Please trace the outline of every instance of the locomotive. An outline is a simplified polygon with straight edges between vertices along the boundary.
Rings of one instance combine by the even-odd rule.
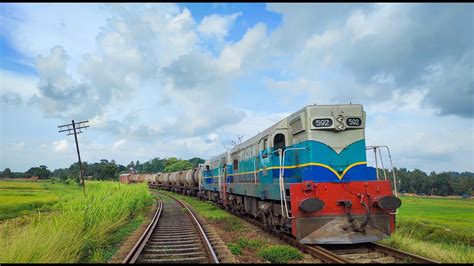
[[[268,228],[293,235],[300,243],[311,244],[347,244],[377,241],[390,236],[394,232],[396,211],[402,204],[396,193],[396,179],[392,164],[393,186],[383,167],[384,179],[379,174],[378,159],[383,163],[379,146],[368,147],[374,149],[376,168],[367,166],[365,135],[366,114],[361,104],[340,104],[338,105],[309,105],[288,116],[274,125],[228,151],[209,159],[195,169],[170,173],[160,173],[144,177],[150,187],[164,189],[215,202],[236,213],[248,215],[260,220]]]

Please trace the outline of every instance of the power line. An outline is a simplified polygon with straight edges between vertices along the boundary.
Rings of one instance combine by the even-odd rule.
[[[84,196],[85,194],[85,183],[83,178],[84,172],[83,166],[81,160],[78,142],[77,137],[78,134],[83,133],[82,129],[88,128],[89,126],[85,124],[90,121],[88,121],[88,120],[75,123],[73,119],[71,124],[61,125],[57,127],[61,130],[59,130],[59,133],[68,131],[67,132],[69,133],[66,135],[74,135],[75,139],[76,146],[79,163],[80,169],[80,178],[83,188]]]

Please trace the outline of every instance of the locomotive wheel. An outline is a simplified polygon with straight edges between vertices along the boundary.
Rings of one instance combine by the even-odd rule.
[[[275,230],[275,227],[273,221],[274,220],[271,212],[267,211],[265,212],[261,211],[258,216],[261,221],[265,227],[266,229],[264,230],[270,231]]]

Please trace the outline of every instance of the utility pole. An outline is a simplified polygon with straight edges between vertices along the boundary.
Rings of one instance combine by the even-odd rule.
[[[57,127],[61,130],[58,132],[63,132],[68,131],[68,136],[70,135],[74,135],[75,139],[76,146],[79,163],[80,171],[80,180],[82,184],[83,188],[84,196],[85,194],[85,183],[83,178],[84,172],[83,166],[81,160],[78,142],[77,137],[78,134],[83,133],[82,129],[89,127],[89,126],[84,123],[90,122],[88,120],[75,123],[75,122],[73,119],[71,124],[62,125]]]

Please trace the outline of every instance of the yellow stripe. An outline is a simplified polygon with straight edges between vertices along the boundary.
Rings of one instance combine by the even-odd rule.
[[[355,163],[349,166],[344,170],[340,179],[342,179],[342,177],[346,174],[348,170],[355,166],[360,165],[367,164],[367,162],[358,162],[356,163]]]
[[[357,162],[350,165],[343,171],[342,175],[339,175],[334,169],[329,166],[324,164],[311,162],[312,163],[299,164],[301,165],[285,166],[282,168],[287,169],[299,168],[309,166],[318,166],[323,167],[331,171],[332,172],[341,180],[348,171],[353,167],[359,165],[367,164],[367,162]],[[237,173],[235,173],[231,175],[236,176],[248,174],[253,174],[264,170],[260,169],[256,171]],[[277,166],[272,166],[274,167],[268,167],[267,170],[279,169],[281,167]],[[218,178],[224,176],[218,175],[220,176],[214,176],[214,178]]]

